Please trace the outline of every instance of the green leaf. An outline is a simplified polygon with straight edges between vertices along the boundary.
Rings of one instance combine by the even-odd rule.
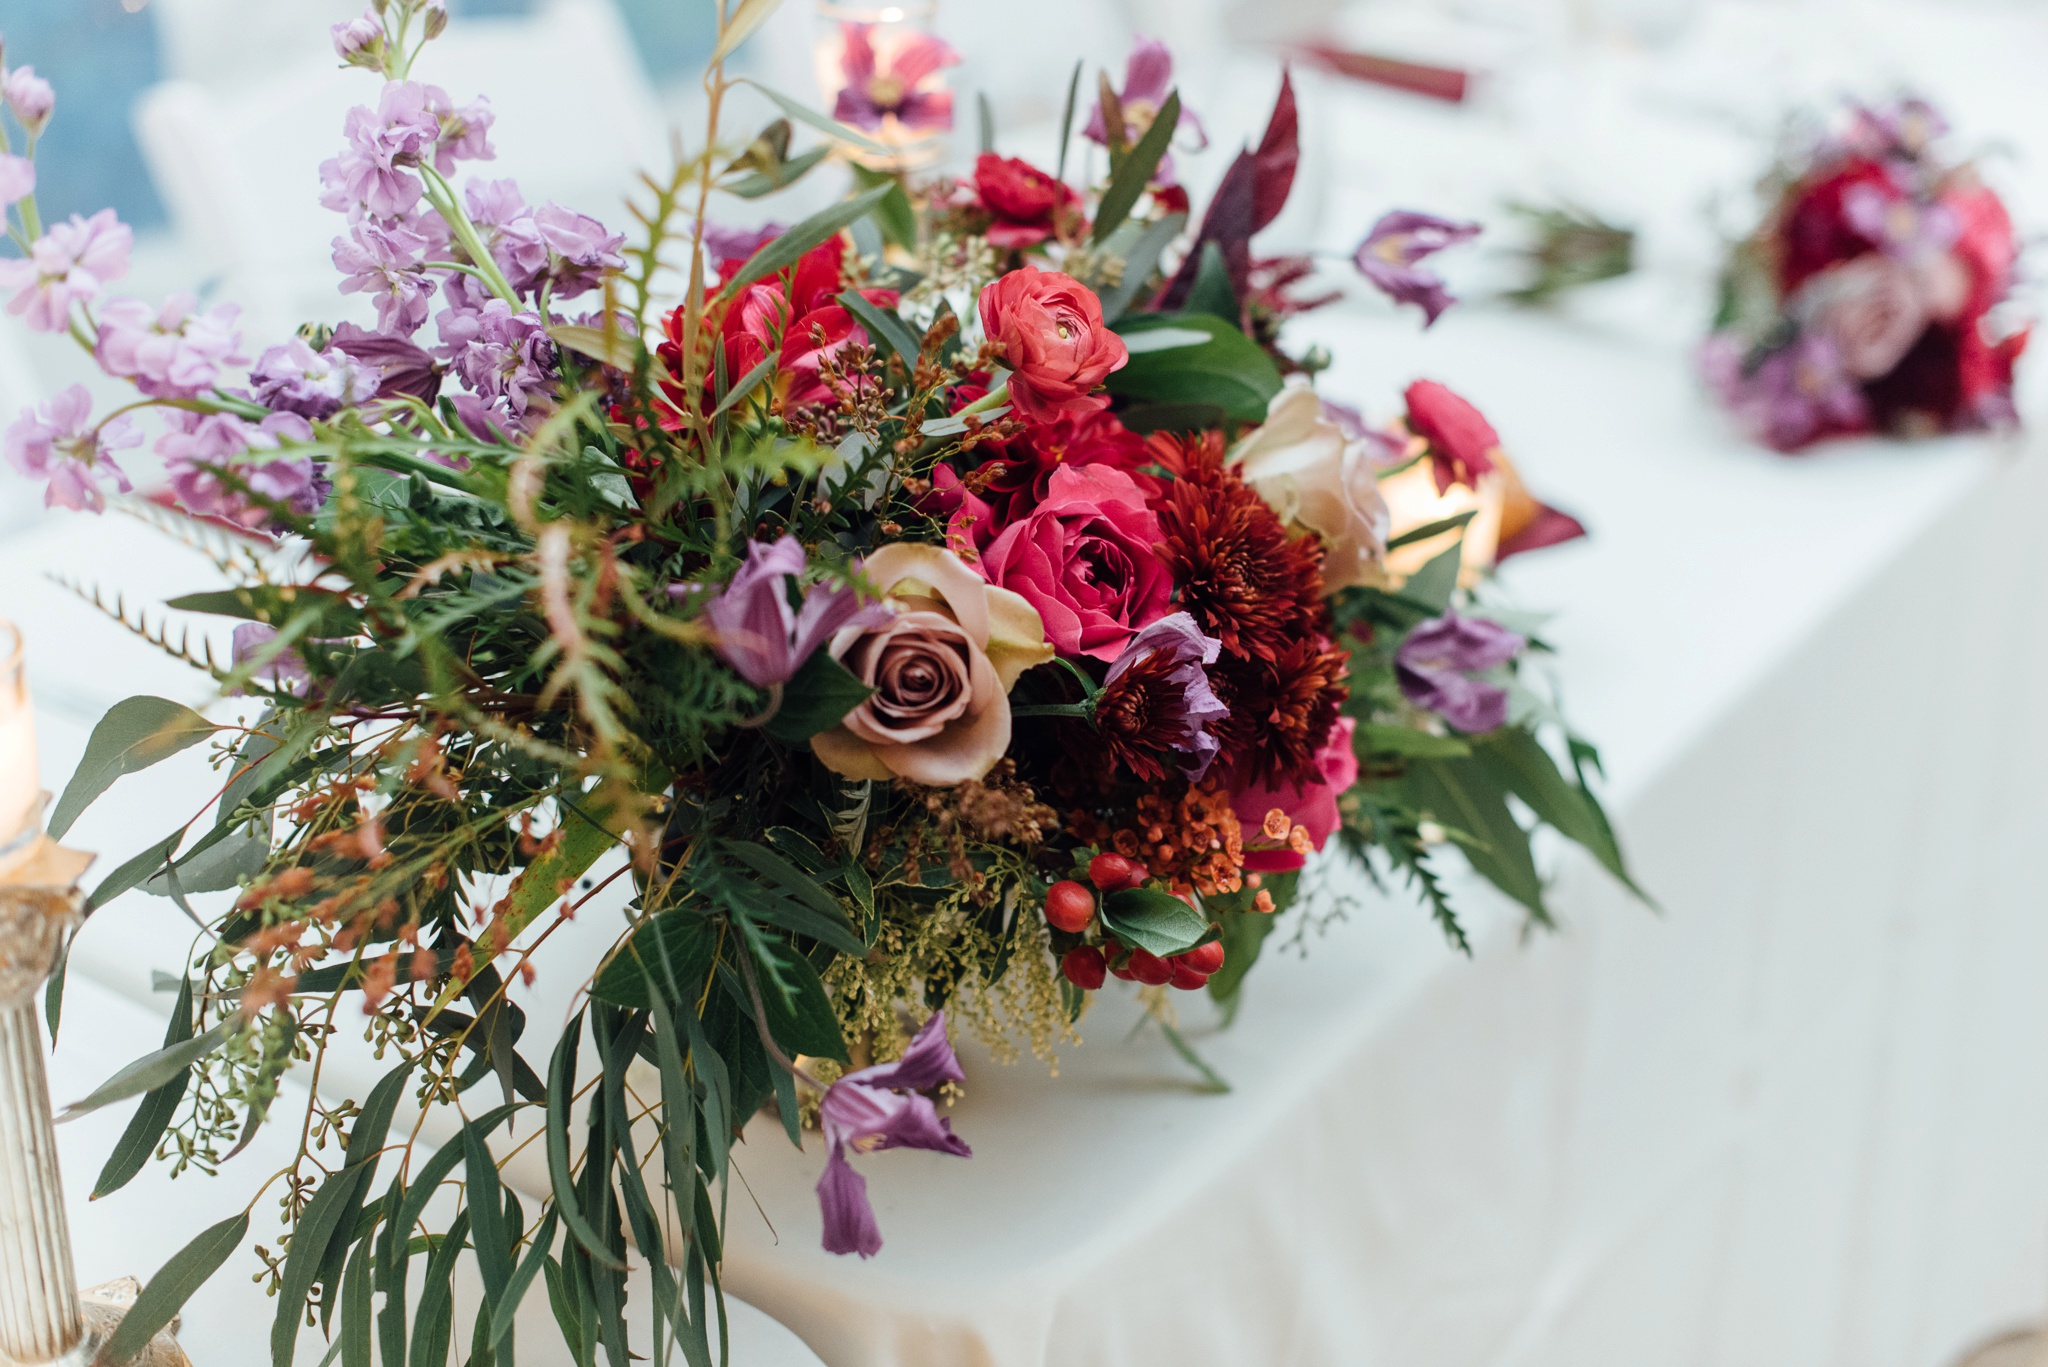
[[[830,154],[830,147],[820,147],[776,163],[770,167],[754,171],[738,179],[721,182],[718,188],[744,199],[762,198],[797,182]]]
[[[978,132],[978,150],[982,153],[994,153],[996,133],[993,111],[985,91],[977,93]]]
[[[921,342],[909,326],[894,310],[883,309],[865,298],[856,290],[846,289],[837,296],[838,300],[862,325],[878,345],[903,357],[906,367],[914,367],[920,354]]]
[[[649,1009],[659,986],[664,1003],[677,1000],[665,989],[672,980],[683,994],[700,992],[709,977],[717,943],[717,932],[706,918],[688,910],[671,910],[647,917],[600,970],[590,989],[593,997],[631,1009]],[[687,1010],[696,1011],[696,1000],[687,1001]]]
[[[342,1216],[367,1181],[368,1169],[353,1164],[327,1177],[305,1207],[293,1229],[289,1252],[285,1260],[271,1334],[272,1367],[293,1367],[296,1343],[308,1296],[326,1260],[331,1241],[341,1229]]]
[[[215,1273],[246,1237],[250,1219],[246,1211],[210,1227],[173,1255],[146,1285],[100,1354],[99,1362],[111,1364],[126,1363],[142,1352],[156,1335],[175,1318],[193,1293]]]
[[[1422,542],[1447,532],[1464,528],[1476,515],[1477,510],[1469,510],[1450,517],[1423,524],[1391,538],[1385,546],[1388,551],[1396,550],[1411,544]]]
[[[1433,558],[1407,580],[1398,595],[1419,607],[1431,609],[1439,615],[1448,611],[1462,565],[1462,543],[1454,544]]]
[[[1201,1075],[1204,1083],[1196,1090],[1213,1094],[1228,1094],[1232,1089],[1229,1083],[1204,1060],[1200,1056],[1173,1025],[1161,1018],[1159,1025],[1169,1044],[1181,1058]]]
[[[146,1164],[173,1119],[189,1084],[189,1064],[158,1087],[148,1092],[112,1151],[97,1180],[89,1199],[97,1200],[124,1187]],[[181,980],[179,995],[163,1042],[167,1049],[192,1038],[192,996],[190,978]]]
[[[154,896],[169,897],[173,895],[172,878],[176,880],[176,892],[179,896],[237,888],[243,879],[261,871],[270,856],[271,842],[268,836],[239,828],[158,874],[141,885],[144,891]]]
[[[555,323],[545,329],[549,337],[561,346],[612,368],[630,373],[638,365],[640,344],[636,337],[618,328],[607,329],[583,325]]]
[[[1529,847],[1527,832],[1517,823],[1507,804],[1506,792],[1475,759],[1412,758],[1400,783],[1415,810],[1426,812],[1455,835],[1473,869],[1526,907],[1541,924],[1551,921],[1542,896],[1542,886]]]
[[[140,884],[162,866],[183,835],[182,828],[120,865],[95,888],[88,899],[87,911],[94,911]]]
[[[1064,104],[1060,128],[1060,140],[1055,175],[1055,179],[1064,180],[1074,116],[1078,105],[1078,95],[1085,62],[1077,59],[1072,73]]]
[[[872,219],[880,229],[886,242],[907,249],[914,249],[917,238],[917,227],[915,210],[898,180],[886,172],[873,171],[856,164],[852,168],[857,182],[865,188],[887,187],[888,191],[871,212]]]
[[[895,150],[870,138],[853,128],[816,111],[759,82],[744,77],[735,82],[752,86],[772,101],[788,116],[838,141],[877,155],[886,157],[895,155]]]
[[[186,706],[153,696],[137,696],[115,704],[94,728],[83,758],[48,819],[47,830],[52,839],[61,839],[79,815],[119,778],[147,768],[205,739],[219,729]]]
[[[449,1228],[430,1255],[414,1317],[413,1336],[409,1367],[445,1367],[452,1338],[454,1312],[452,1279],[455,1268],[466,1239],[470,1212],[464,1210],[456,1215]],[[272,1367],[290,1367],[289,1361],[273,1362]]]
[[[237,1021],[230,1019],[217,1025],[203,1035],[170,1045],[127,1065],[85,1098],[67,1107],[57,1118],[57,1123],[66,1123],[118,1101],[152,1091],[168,1083],[200,1058],[223,1045],[232,1032]]]
[[[779,362],[779,356],[769,356],[747,372],[733,388],[729,390],[713,411],[712,416],[716,417],[743,401],[773,374]]]
[[[612,1254],[602,1233],[585,1217],[570,1166],[569,1112],[574,1100],[576,1061],[584,1021],[581,1015],[572,1020],[557,1046],[550,1065],[546,1119],[546,1151],[552,1194],[572,1234],[588,1255],[606,1267],[624,1270],[624,1264]]]
[[[341,595],[333,591],[299,586],[257,585],[240,588],[198,593],[167,600],[166,606],[175,610],[240,618],[279,628],[309,613],[313,614],[307,635],[324,638],[343,638],[357,635],[362,629],[361,612]]]
[[[1137,355],[1202,346],[1210,341],[1209,334],[1204,330],[1188,328],[1158,327],[1134,332],[1125,339],[1128,354]]]
[[[1207,331],[1210,339],[1206,345],[1131,355],[1126,366],[1108,376],[1107,385],[1113,394],[1154,404],[1203,404],[1217,406],[1237,422],[1263,422],[1271,399],[1282,387],[1279,372],[1266,352],[1230,322],[1207,313],[1141,314],[1121,322],[1115,330],[1129,338],[1160,328]]]
[[[1210,928],[1206,917],[1175,896],[1152,888],[1123,889],[1106,894],[1101,900],[1100,911],[1104,926],[1127,945],[1143,948],[1163,958],[1183,952],[1202,940]]]
[[[1532,733],[1518,727],[1503,727],[1474,743],[1478,763],[1501,785],[1521,799],[1537,817],[1591,852],[1612,875],[1646,903],[1650,900],[1632,880],[1615,837],[1588,793],[1566,780],[1552,757]]]
[[[534,1278],[548,1262],[559,1219],[559,1211],[551,1206],[547,1211],[525,1255],[507,1286],[504,1295],[493,1313],[490,1342],[494,1349],[512,1333],[518,1308]]]
[[[1113,324],[1131,307],[1138,294],[1148,283],[1164,251],[1187,225],[1187,215],[1175,213],[1149,224],[1125,257],[1118,285],[1101,299],[1105,320]]]
[[[784,687],[782,705],[764,729],[771,735],[789,745],[802,745],[815,735],[839,725],[847,715],[871,696],[874,690],[862,683],[823,649],[816,650]]]
[[[501,1303],[514,1271],[512,1247],[513,1232],[506,1228],[503,1186],[495,1160],[484,1140],[476,1134],[472,1126],[464,1126],[461,1137],[465,1155],[465,1197],[479,1276],[483,1283],[486,1303],[494,1308]]]
[[[1436,758],[1462,757],[1471,754],[1471,747],[1464,740],[1449,736],[1440,736],[1403,726],[1367,722],[1359,725],[1355,739],[1355,747],[1362,756],[1387,754]]]
[[[373,1239],[365,1237],[355,1248],[348,1261],[342,1283],[341,1302],[342,1327],[339,1344],[342,1367],[372,1367],[372,1291],[370,1268]]]
[[[1231,280],[1220,245],[1212,240],[1202,244],[1197,274],[1184,307],[1186,312],[1208,314],[1237,325],[1243,317],[1242,309]]]
[[[1098,244],[1124,222],[1149,184],[1175,133],[1180,115],[1180,102],[1177,90],[1170,94],[1152,124],[1117,168],[1098,205],[1092,240]]]
[[[841,201],[800,222],[763,247],[719,290],[718,298],[731,299],[754,281],[792,266],[808,251],[829,239],[852,223],[870,213],[892,190],[902,193],[893,181],[888,185],[874,188],[852,198]]]
[[[793,1001],[787,1001],[779,991],[763,991],[763,1003],[771,1036],[789,1053],[831,1058],[845,1063],[850,1061],[838,1020],[818,973],[805,957],[792,952],[781,966],[784,976],[794,984]]]
[[[812,914],[808,918],[792,918],[771,899],[762,898],[759,905],[743,908],[770,922],[803,933],[850,954],[864,955],[867,947],[852,930],[841,904],[814,879],[763,846],[744,841],[721,841],[720,848],[781,888],[794,902]]]
[[[725,60],[773,14],[782,0],[742,0],[741,4],[728,16],[708,65],[717,65]]]

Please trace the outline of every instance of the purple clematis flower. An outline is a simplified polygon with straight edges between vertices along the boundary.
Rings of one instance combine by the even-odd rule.
[[[131,380],[142,394],[160,398],[190,398],[203,393],[218,384],[224,367],[243,364],[247,358],[241,351],[241,336],[234,324],[241,310],[233,304],[222,304],[205,313],[194,313],[196,299],[190,292],[173,295],[159,310],[130,295],[110,300],[98,316],[99,332],[94,355],[107,374]]]
[[[438,397],[443,370],[429,352],[406,338],[372,332],[350,323],[345,323],[336,328],[330,350],[340,352],[375,370],[380,382],[373,397],[384,398],[405,395],[431,403]]]
[[[841,121],[871,132],[883,128],[885,116],[894,115],[906,129],[921,132],[947,130],[953,127],[953,96],[947,88],[925,88],[939,70],[959,63],[959,54],[936,36],[910,30],[901,41],[878,51],[874,41],[874,24],[846,22],[841,25],[844,47],[841,63],[844,85],[837,97],[834,114]]]
[[[791,610],[786,581],[804,571],[807,559],[801,543],[791,535],[772,542],[750,541],[746,562],[706,608],[706,616],[717,635],[715,650],[737,673],[759,688],[785,684],[833,633],[850,625],[874,625],[887,620],[890,611],[879,603],[863,608],[853,587],[814,585],[805,593],[801,610]],[[670,586],[670,595],[680,597],[696,590],[699,586],[678,584]]]
[[[0,261],[0,288],[17,291],[7,307],[34,331],[61,332],[69,326],[72,304],[96,298],[102,286],[127,274],[133,241],[132,229],[118,221],[112,209],[103,209],[88,219],[75,214],[66,222],[52,225],[31,247],[28,256]]]
[[[1368,280],[1397,302],[1417,304],[1426,313],[1426,326],[1431,324],[1455,301],[1440,278],[1416,264],[1437,251],[1475,238],[1482,231],[1479,224],[1454,221],[1423,213],[1396,210],[1385,215],[1375,223],[1353,256],[1355,266]]]
[[[1124,84],[1117,95],[1128,140],[1134,142],[1150,127],[1166,101],[1173,84],[1173,60],[1169,49],[1161,40],[1140,38],[1128,56]],[[1184,130],[1192,135],[1193,141],[1184,145],[1188,151],[1200,151],[1208,146],[1207,134],[1198,116],[1183,103],[1177,133]],[[1092,105],[1083,136],[1101,145],[1107,142],[1106,118],[1099,99]],[[1162,158],[1154,182],[1165,187],[1176,183],[1170,154]]]
[[[39,408],[27,409],[8,429],[0,446],[9,464],[22,475],[47,480],[45,506],[102,512],[106,503],[98,480],[109,474],[123,493],[131,490],[132,484],[111,456],[114,451],[139,445],[143,437],[126,416],[115,417],[97,426],[91,420],[92,397],[83,385],[73,384]]]
[[[1444,616],[1421,623],[1412,630],[1396,654],[1396,673],[1403,695],[1411,702],[1437,713],[1461,731],[1475,734],[1495,730],[1507,720],[1508,692],[1499,685],[1471,676],[1507,664],[1527,645],[1526,638],[1489,620],[1463,617],[1448,611]]]
[[[921,1028],[901,1060],[849,1073],[830,1087],[820,1106],[820,1122],[828,1149],[827,1165],[817,1187],[823,1221],[822,1248],[837,1255],[856,1252],[866,1259],[880,1250],[883,1242],[867,1195],[865,1179],[847,1162],[847,1150],[865,1153],[900,1147],[917,1148],[969,1157],[972,1151],[921,1093],[947,1081],[962,1081],[965,1075],[947,1040],[943,1011],[939,1011]]]
[[[1098,705],[1098,719],[1112,745],[1126,741],[1187,754],[1182,771],[1190,781],[1203,778],[1221,749],[1221,740],[1209,729],[1230,713],[1215,693],[1203,666],[1218,661],[1222,641],[1203,635],[1193,617],[1182,610],[1157,619],[1134,635],[1109,669]],[[1144,734],[1131,737],[1111,734],[1112,719],[1122,714],[1116,704],[1119,692],[1142,689],[1145,706],[1131,710],[1144,718]]]
[[[1709,338],[1699,356],[1703,375],[1744,430],[1778,450],[1791,451],[1826,435],[1864,430],[1869,422],[1869,404],[1834,342],[1818,332],[1807,332],[1751,365],[1742,339],[1726,333]]]

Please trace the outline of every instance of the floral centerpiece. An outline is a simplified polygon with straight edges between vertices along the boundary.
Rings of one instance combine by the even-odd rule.
[[[1906,98],[1879,107],[1851,106],[1838,127],[1805,138],[1763,180],[1764,219],[1729,256],[1713,333],[1701,352],[1704,374],[1720,399],[1755,438],[1788,453],[1827,438],[1878,432],[1904,436],[2005,427],[2017,422],[2012,399],[2013,369],[2028,337],[2004,306],[2013,288],[2019,247],[2006,208],[1971,165],[1943,154],[1947,126],[1931,105]]]
[[[321,171],[345,293],[370,297],[376,325],[314,323],[261,350],[243,344],[233,308],[118,297],[129,234],[109,213],[41,226],[30,158],[51,100],[26,69],[4,86],[28,146],[0,161],[22,257],[1,267],[16,315],[84,346],[140,397],[100,418],[77,387],[19,418],[4,453],[63,506],[101,509],[152,419],[183,536],[214,551],[229,582],[167,606],[236,620],[230,656],[131,621],[243,702],[228,724],[153,697],[116,705],[50,819],[55,834],[122,774],[210,739],[223,765],[209,815],[141,840],[92,895],[232,893],[194,944],[166,1043],[80,1105],[142,1100],[95,1193],[116,1191],[151,1158],[211,1169],[261,1127],[285,1072],[310,1060],[317,1086],[295,1162],[274,1177],[293,1227],[267,1272],[278,1297],[273,1361],[287,1365],[310,1314],[355,1362],[509,1356],[513,1306],[542,1276],[577,1360],[624,1362],[628,1250],[652,1255],[652,1341],[706,1363],[722,1340],[716,1290],[729,1145],[759,1110],[822,1129],[825,1247],[871,1256],[882,1241],[852,1157],[899,1145],[967,1155],[933,1096],[962,1079],[949,1028],[1050,1053],[1112,978],[1130,982],[1169,1032],[1176,990],[1231,1004],[1319,855],[1410,883],[1457,944],[1465,937],[1439,871],[1450,846],[1539,920],[1548,918],[1529,834],[1546,823],[1626,874],[1587,777],[1597,756],[1521,678],[1534,624],[1482,605],[1462,539],[1480,508],[1393,527],[1382,484],[1412,476],[1443,498],[1499,475],[1499,437],[1469,402],[1424,380],[1379,424],[1324,399],[1279,337],[1306,266],[1253,253],[1295,177],[1295,106],[1286,82],[1260,146],[1239,154],[1194,232],[1167,151],[1185,117],[1154,46],[1079,119],[1097,171],[1046,170],[987,150],[966,179],[909,179],[865,133],[884,102],[841,99],[837,120],[771,92],[788,114],[742,147],[723,143],[724,60],[773,6],[750,0],[728,15],[706,83],[712,124],[703,144],[634,198],[630,233],[460,169],[492,156],[488,103],[461,104],[411,71],[445,18],[429,0],[392,0],[334,31],[341,58],[386,78]],[[550,966],[549,936],[617,879],[629,891],[618,940],[543,1048],[510,988]],[[1376,283],[1434,313],[1449,301],[1418,261],[1458,226],[1393,214],[1360,249]],[[720,213],[791,183],[839,150],[855,156],[855,193],[791,227],[721,228]],[[159,1323],[248,1236],[247,1210],[203,1233],[147,1288],[130,1324]],[[393,1067],[359,1099],[317,1085],[322,1061],[351,1016]],[[529,1210],[500,1177],[504,1134],[523,1111],[538,1124],[548,1181]],[[475,1325],[454,1325],[449,1277],[471,1255],[486,1293]],[[464,1198],[429,1229],[427,1200],[455,1180]],[[798,123],[825,141],[793,154]]]

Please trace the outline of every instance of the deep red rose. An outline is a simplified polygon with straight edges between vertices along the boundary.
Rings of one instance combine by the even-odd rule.
[[[1429,443],[1436,486],[1440,495],[1457,482],[1476,488],[1478,479],[1495,468],[1490,454],[1501,445],[1497,432],[1473,405],[1439,382],[1424,380],[1411,384],[1405,394],[1408,428]]]
[[[1114,660],[1133,634],[1169,611],[1174,582],[1154,549],[1162,539],[1157,517],[1146,507],[1146,497],[1127,473],[1105,466],[1067,467],[1053,473],[1048,494],[1029,516],[1005,528],[981,553],[978,568],[988,581],[1021,595],[1040,613],[1048,640],[1061,655]]]
[[[1967,321],[1978,319],[2004,298],[2010,288],[2018,249],[2010,217],[1998,196],[1982,184],[1948,190],[1939,201],[1955,214],[1960,232],[1952,249],[1970,276],[1970,291],[1960,317]]]
[[[1111,466],[1131,474],[1148,499],[1158,494],[1158,482],[1139,471],[1147,459],[1145,442],[1107,411],[1081,414],[1060,413],[1050,422],[1030,425],[1025,432],[994,449],[999,453],[980,468],[988,474],[983,496],[992,510],[997,530],[1029,514],[1047,495],[1053,474],[1061,468],[1097,465]]]
[[[1853,157],[1835,166],[1830,172],[1802,190],[1786,212],[1777,234],[1780,252],[1778,285],[1787,298],[1811,277],[1830,266],[1853,258],[1880,246],[1851,225],[1844,208],[1845,198],[1853,187],[1868,185],[1892,201],[1904,198],[1904,193],[1880,162]]]
[[[974,184],[981,206],[995,219],[985,235],[990,244],[1006,249],[1026,249],[1048,240],[1060,229],[1061,220],[1074,216],[1075,195],[1068,185],[1022,160],[983,152],[975,163]]]
[[[1027,267],[1002,276],[982,290],[978,312],[986,336],[999,347],[1012,371],[1008,392],[1017,415],[1033,421],[1048,422],[1061,412],[1080,413],[1098,411],[1108,406],[1108,396],[1093,393],[1109,374],[1123,367],[1129,359],[1124,343],[1104,322],[1098,296],[1069,275]]]

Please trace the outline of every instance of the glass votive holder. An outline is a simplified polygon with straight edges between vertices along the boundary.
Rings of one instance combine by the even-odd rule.
[[[844,0],[816,0],[819,30],[813,57],[824,110],[888,149],[885,155],[854,149],[851,156],[873,169],[900,172],[928,169],[944,159],[954,122],[954,100],[944,70],[959,63],[959,55],[932,31],[939,0],[906,0],[893,4],[849,3]]]
[[[26,678],[22,637],[12,623],[0,619],[0,873],[22,860],[38,835],[41,794],[33,715]]]

